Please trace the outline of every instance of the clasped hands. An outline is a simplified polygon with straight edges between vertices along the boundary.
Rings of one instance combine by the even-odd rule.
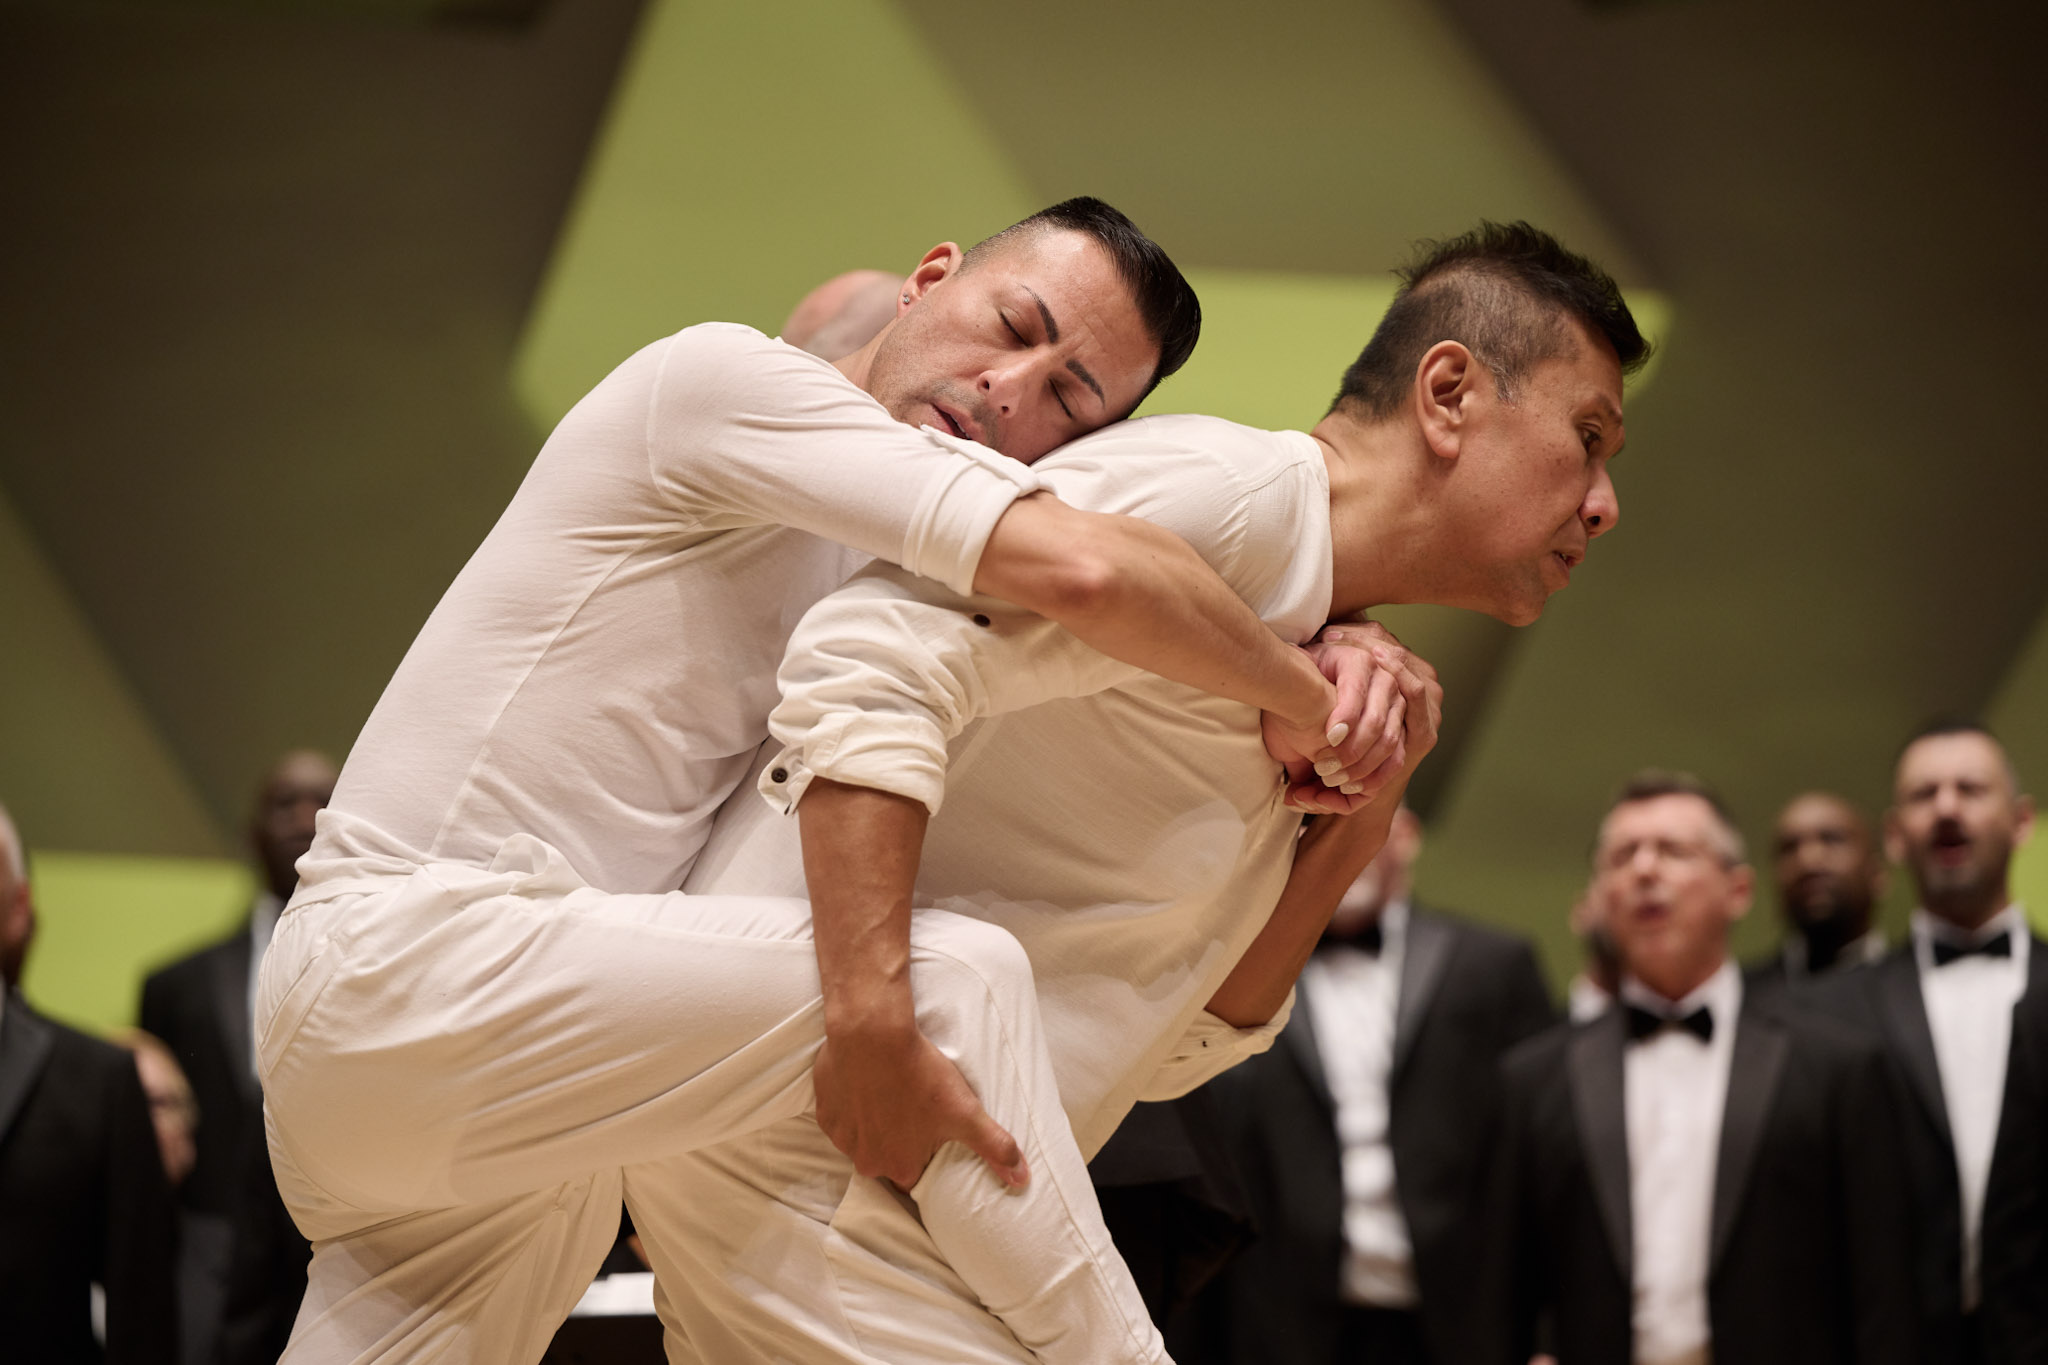
[[[1349,814],[1369,804],[1392,780],[1411,772],[1435,744],[1440,724],[1442,693],[1434,667],[1407,648],[1384,626],[1370,621],[1331,623],[1305,649],[1331,687],[1332,703],[1322,726],[1296,726],[1272,712],[1262,715],[1262,733],[1268,753],[1283,765],[1288,785],[1286,805],[1309,814]]]

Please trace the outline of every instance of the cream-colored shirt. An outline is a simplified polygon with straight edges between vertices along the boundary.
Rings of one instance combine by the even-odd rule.
[[[2001,1116],[2011,1038],[2012,1010],[2026,989],[2031,941],[2022,907],[2014,903],[1973,934],[1967,934],[1919,909],[1912,914],[1911,936],[1957,1162],[1962,1214],[1962,1291],[1965,1311],[1974,1309],[1979,1299],[1980,1236],[1986,1189]],[[2004,934],[2010,937],[2011,955],[2005,959],[1972,954],[1936,968],[1932,945],[1938,940],[1967,948]]]
[[[967,442],[902,424],[826,362],[741,326],[705,323],[648,346],[610,374],[557,425],[504,514],[425,623],[354,746],[301,871],[300,897],[373,887],[426,861],[488,865],[509,836],[531,834],[560,851],[585,882],[611,892],[668,892],[680,885],[722,800],[746,777],[777,695],[774,674],[796,620],[869,554],[968,592],[989,533],[1016,497],[1039,486],[1028,467]]]
[[[916,890],[921,901],[1007,927],[1030,955],[1061,1094],[1083,1152],[1096,1151],[1135,1100],[1177,1095],[1270,1041],[1286,1013],[1255,1030],[1234,1030],[1202,1008],[1268,917],[1291,866],[1299,816],[1284,807],[1278,766],[1265,754],[1254,709],[1150,676],[1094,652],[1054,625],[992,599],[965,596],[877,564],[811,610],[792,638],[761,783],[770,802],[729,802],[686,890],[795,895],[803,888],[796,822],[783,818],[815,776],[899,792],[934,808]],[[1306,641],[1325,621],[1333,592],[1327,475],[1319,446],[1305,434],[1264,432],[1211,418],[1177,416],[1128,421],[1067,446],[1033,467],[1040,480],[1072,506],[1138,515],[1181,534],[1284,639]]]
[[[1631,977],[1621,982],[1620,1001],[1681,1018],[1704,1004],[1712,1013],[1713,1035],[1708,1043],[1681,1029],[1671,1028],[1629,1045],[1624,1055],[1624,1104],[1629,1161],[1632,1232],[1634,1361],[1639,1365],[1705,1365],[1711,1349],[1708,1289],[1712,1213],[1720,1139],[1742,992],[1741,974],[1731,961],[1680,1002],[1668,1002]]]

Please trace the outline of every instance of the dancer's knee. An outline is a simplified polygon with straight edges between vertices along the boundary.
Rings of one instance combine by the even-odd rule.
[[[1029,957],[1015,936],[1001,926],[977,919],[941,911],[920,911],[913,933],[914,970],[922,965],[927,971],[973,985],[983,994],[1000,1002],[1033,995],[1035,987]]]

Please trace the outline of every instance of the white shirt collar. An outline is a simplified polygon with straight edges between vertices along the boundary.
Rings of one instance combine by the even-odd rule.
[[[1740,1007],[1742,988],[1740,973],[1732,960],[1724,959],[1723,963],[1707,980],[1676,1002],[1670,1001],[1632,975],[1625,974],[1618,993],[1624,1001],[1672,1018],[1683,1018],[1702,1006],[1707,1007],[1716,1019],[1717,1027],[1731,1026]]]

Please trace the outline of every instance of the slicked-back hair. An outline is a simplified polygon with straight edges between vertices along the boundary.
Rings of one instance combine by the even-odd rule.
[[[961,269],[967,270],[1005,244],[1049,229],[1081,232],[1100,244],[1110,256],[1119,277],[1128,288],[1150,339],[1159,349],[1159,359],[1140,399],[1185,365],[1200,338],[1201,314],[1198,296],[1166,252],[1142,232],[1126,215],[1098,198],[1083,196],[1065,200],[1030,216],[973,246],[964,256]]]
[[[1420,243],[1415,261],[1396,272],[1403,284],[1365,349],[1345,373],[1331,410],[1345,407],[1374,420],[1392,417],[1407,400],[1421,360],[1431,347],[1446,340],[1462,343],[1489,371],[1503,402],[1517,401],[1520,381],[1532,365],[1566,353],[1571,343],[1567,319],[1578,320],[1612,347],[1626,376],[1646,364],[1651,351],[1613,278],[1588,259],[1569,250],[1548,233],[1521,221],[1505,224],[1483,221],[1471,231],[1446,241]]]
[[[1678,770],[1644,769],[1634,774],[1623,784],[1610,804],[1609,814],[1623,806],[1668,796],[1679,795],[1696,798],[1707,805],[1726,839],[1725,853],[1730,865],[1747,863],[1746,843],[1730,807],[1714,788],[1696,775]]]
[[[2006,747],[1996,734],[1980,721],[1967,716],[1943,715],[1924,722],[1900,745],[1894,759],[1894,772],[1910,748],[1924,740],[1955,735],[1978,735],[1988,741],[1998,753],[2014,797],[2025,795],[2017,769]]]

